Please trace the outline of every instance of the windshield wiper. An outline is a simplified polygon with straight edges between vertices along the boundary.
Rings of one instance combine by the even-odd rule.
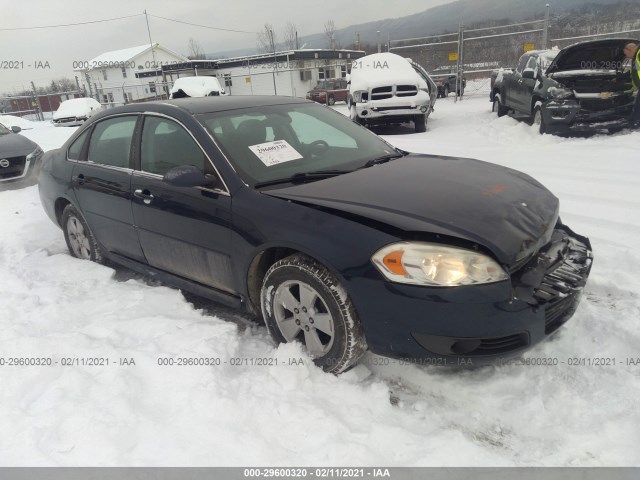
[[[297,173],[289,177],[258,182],[254,184],[254,188],[258,188],[268,186],[289,183],[297,184],[298,183],[304,183],[308,181],[321,180],[319,179],[328,178],[352,172],[352,170],[319,170],[321,171],[303,172]]]
[[[400,158],[405,155],[401,153],[394,153],[386,155],[367,161],[360,169],[368,168],[376,165],[388,162],[395,159]]]

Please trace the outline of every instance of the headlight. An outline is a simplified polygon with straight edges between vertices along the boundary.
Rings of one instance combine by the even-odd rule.
[[[555,99],[565,99],[570,97],[573,96],[573,91],[570,89],[564,88],[550,87],[548,90],[549,94]]]
[[[378,269],[388,280],[399,283],[440,287],[456,286],[491,283],[507,280],[509,276],[499,264],[491,258],[480,253],[465,249],[421,242],[400,242],[384,247],[373,255],[372,261]]]
[[[33,152],[28,155],[27,156],[28,159],[32,159],[41,155],[42,153],[43,155],[43,150],[38,146]]]
[[[355,91],[354,93],[353,91],[352,97],[355,103],[359,103],[362,102],[362,95],[368,92],[366,91]]]

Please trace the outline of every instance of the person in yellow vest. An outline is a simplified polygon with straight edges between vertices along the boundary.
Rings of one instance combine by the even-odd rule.
[[[637,43],[628,43],[624,48],[624,53],[628,58],[632,60],[631,70],[630,70],[633,87],[637,95],[631,119],[631,124],[632,128],[640,128],[640,94],[637,93],[640,91],[640,49]]]

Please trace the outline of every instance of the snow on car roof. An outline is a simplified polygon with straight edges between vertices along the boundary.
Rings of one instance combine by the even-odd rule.
[[[76,99],[70,99],[62,102],[57,110],[53,115],[53,119],[75,116],[80,116],[87,115],[92,110],[101,110],[101,104],[92,98],[78,98]]]
[[[351,74],[351,91],[367,90],[370,85],[374,84],[406,82],[408,78],[414,80],[422,86],[426,87],[426,82],[418,75],[409,61],[405,58],[393,53],[384,52],[370,55],[361,58],[353,63]]]
[[[223,90],[217,78],[209,76],[194,76],[190,77],[181,77],[176,80],[171,90],[172,95],[181,90],[190,97],[203,97],[208,95],[213,91],[221,92]]]

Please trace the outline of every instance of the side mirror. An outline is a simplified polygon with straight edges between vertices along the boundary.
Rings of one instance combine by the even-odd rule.
[[[213,186],[218,182],[214,175],[206,175],[197,167],[190,165],[183,165],[170,169],[164,176],[162,181],[177,187],[183,187],[187,188],[194,187],[202,187]]]
[[[18,133],[22,131],[21,127],[17,126],[13,126],[12,125],[11,130],[14,133]]]
[[[535,74],[535,70],[533,69],[525,69],[522,74],[522,78],[525,79],[535,79],[536,75]]]

